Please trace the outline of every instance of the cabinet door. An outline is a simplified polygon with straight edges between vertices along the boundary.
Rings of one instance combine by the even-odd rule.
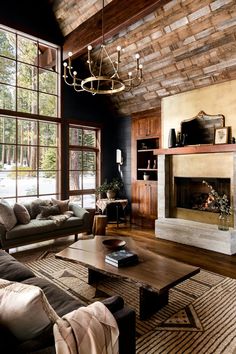
[[[146,137],[148,135],[149,127],[148,123],[148,119],[145,119],[141,118],[143,119],[138,119],[136,122],[136,136],[139,138]]]
[[[134,122],[133,129],[135,129],[135,134],[136,138],[144,138],[154,136],[158,136],[160,132],[160,121],[159,117],[151,117],[149,118],[148,117],[144,118],[136,119]]]
[[[132,190],[132,222],[136,224],[141,226],[152,227],[154,226],[155,220],[157,217],[157,183],[149,181],[140,181],[133,183]]]
[[[160,119],[157,117],[152,117],[148,118],[148,135],[151,136],[156,136],[158,135],[159,137],[160,131]]]

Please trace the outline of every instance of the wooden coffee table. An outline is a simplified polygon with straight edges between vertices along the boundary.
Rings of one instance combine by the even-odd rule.
[[[134,265],[119,268],[105,263],[105,255],[113,251],[103,245],[102,240],[113,238],[110,236],[96,236],[92,239],[84,240],[79,240],[62,251],[56,254],[57,258],[78,263],[88,268],[88,283],[92,284],[105,275],[106,276],[127,280],[136,284],[139,288],[139,307],[140,319],[145,320],[168,303],[168,295],[169,289],[199,272],[200,268],[183,263],[154,253],[144,248],[142,243],[138,241],[134,241],[131,237],[114,237],[127,242],[125,248],[138,254],[139,259],[139,263]]]

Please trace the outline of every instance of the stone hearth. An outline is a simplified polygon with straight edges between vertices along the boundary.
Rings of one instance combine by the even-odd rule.
[[[236,253],[236,249],[235,200],[236,185],[235,181],[236,161],[236,152],[226,152],[216,153],[214,152],[203,154],[172,155],[174,154],[162,154],[158,155],[158,218],[155,223],[155,233],[156,237],[201,248],[231,255]],[[176,192],[174,182],[175,176],[184,177],[203,177],[207,179],[207,177],[230,178],[231,192],[231,202],[234,212],[232,218],[232,222],[229,231],[222,231],[218,230],[217,221],[212,221],[204,211],[201,219],[197,221],[193,218],[194,214],[175,211],[175,200]]]

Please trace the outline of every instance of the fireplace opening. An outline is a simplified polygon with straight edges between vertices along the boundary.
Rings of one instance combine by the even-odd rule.
[[[208,178],[200,177],[196,178],[180,177],[175,177],[176,195],[176,207],[194,210],[211,212],[218,213],[219,211],[213,200],[209,196],[209,188],[201,181],[206,180],[208,184],[212,185],[212,186],[218,193],[220,195],[226,194],[230,201],[230,178]]]

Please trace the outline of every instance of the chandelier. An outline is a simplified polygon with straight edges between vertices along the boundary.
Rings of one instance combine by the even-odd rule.
[[[112,60],[106,49],[104,37],[104,29],[103,25],[104,15],[104,0],[103,0],[102,11],[102,43],[98,54],[97,54],[95,60],[92,56],[92,46],[88,44],[88,57],[87,61],[89,72],[89,76],[83,79],[79,78],[77,75],[77,71],[73,70],[72,63],[72,52],[68,52],[68,62],[63,63],[64,68],[63,77],[66,84],[73,87],[76,92],[86,91],[92,93],[93,95],[98,94],[115,94],[124,91],[128,91],[140,85],[143,79],[142,70],[143,66],[140,63],[140,56],[137,52],[135,56],[136,61],[135,66],[135,73],[128,72],[126,77],[122,78],[120,73],[121,53],[121,46],[117,46],[116,59]]]

